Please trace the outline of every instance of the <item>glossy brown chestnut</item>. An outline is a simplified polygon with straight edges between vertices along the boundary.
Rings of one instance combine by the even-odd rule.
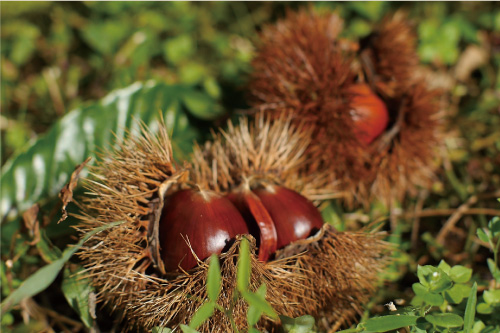
[[[237,234],[248,234],[248,228],[242,216],[233,204],[226,198],[214,192],[195,189],[186,189],[174,193],[166,198],[160,221],[159,236],[162,257],[166,271],[177,271],[179,266],[186,271],[196,266],[196,261],[184,239],[188,239],[195,254],[202,260],[213,254],[219,254]]]
[[[321,228],[323,224],[323,220],[321,215],[317,208],[307,199],[295,191],[280,186],[272,185],[252,190],[260,199],[271,217],[277,232],[277,247],[281,248],[297,240],[304,239],[310,236],[312,232]]]
[[[264,262],[268,260],[270,255],[276,251],[277,247],[277,233],[272,219],[262,202],[248,187],[244,189],[239,189],[227,195],[227,197],[238,209],[247,223],[250,232],[256,239],[259,250],[259,260]]]
[[[380,135],[386,128],[388,124],[389,118],[388,112],[385,103],[372,91],[368,85],[364,84],[357,84],[350,87],[349,91],[352,95],[351,101],[352,113],[355,128],[354,131],[359,141],[367,146]]]

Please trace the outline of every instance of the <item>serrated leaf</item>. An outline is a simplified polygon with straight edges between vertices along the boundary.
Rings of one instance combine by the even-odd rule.
[[[364,327],[366,331],[377,332],[384,332],[408,326],[415,326],[419,317],[418,316],[402,315],[389,315],[385,316],[371,318],[366,321]]]
[[[220,269],[219,260],[217,255],[213,254],[210,259],[209,267],[208,271],[207,280],[207,290],[208,296],[211,301],[216,302],[220,292],[221,284],[221,274]]]
[[[464,315],[464,330],[465,332],[469,332],[471,331],[474,324],[475,312],[476,312],[477,292],[477,284],[475,281],[471,289],[467,302],[466,309]]]
[[[469,281],[472,276],[472,269],[459,265],[455,265],[457,266],[452,267],[449,275],[452,280],[457,283],[465,283]]]
[[[118,222],[114,222],[97,228],[84,235],[76,245],[66,248],[62,254],[61,258],[41,268],[29,277],[1,303],[1,308],[2,312],[15,305],[25,298],[34,296],[48,287],[55,279],[64,265],[81,246],[92,236],[102,231],[123,223],[122,220]]]
[[[281,321],[282,325],[284,331],[288,333],[313,333],[315,332],[314,328],[315,322],[315,318],[309,315],[305,315],[297,318],[292,318],[285,316],[280,316]]]
[[[48,132],[41,136],[26,150],[12,157],[2,168],[0,183],[0,214],[3,222],[7,214],[14,215],[27,209],[40,200],[56,196],[68,180],[75,167],[90,156],[94,157],[97,150],[110,147],[114,141],[123,139],[126,129],[136,134],[139,130],[138,119],[151,126],[162,111],[175,149],[174,158],[190,153],[192,142],[200,136],[197,131],[189,125],[188,115],[180,108],[181,102],[185,103],[192,88],[165,84],[151,81],[146,83],[136,83],[126,88],[114,91],[90,105],[70,111],[56,123]],[[150,130],[154,131],[158,127],[152,126]],[[200,91],[197,95],[204,95]],[[180,148],[187,151],[179,151]]]
[[[278,317],[277,313],[274,310],[271,306],[265,299],[254,293],[247,291],[241,291],[241,293],[243,297],[247,302],[250,306],[253,306],[267,315],[272,318],[277,319]]]
[[[440,327],[449,328],[457,328],[462,326],[464,322],[462,318],[462,317],[452,313],[437,313],[435,314],[430,314],[425,316],[425,319],[432,324]]]
[[[89,294],[94,290],[88,278],[83,278],[79,273],[84,269],[80,269],[75,272],[71,273],[69,269],[65,267],[62,284],[62,290],[66,299],[70,305],[78,314],[85,325],[89,328],[93,328],[93,319],[89,311]]]
[[[191,319],[190,324],[189,322],[189,327],[195,329],[197,328],[213,315],[215,307],[215,302],[209,301],[208,301],[199,308],[195,313]]]
[[[237,286],[239,291],[242,292],[247,291],[249,283],[251,271],[250,252],[248,240],[246,238],[242,238],[240,245],[238,260],[237,267]]]

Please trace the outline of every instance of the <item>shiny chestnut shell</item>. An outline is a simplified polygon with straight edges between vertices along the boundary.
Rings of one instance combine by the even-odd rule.
[[[247,223],[250,233],[256,238],[257,242],[259,256],[258,257],[260,261],[268,261],[269,257],[277,250],[277,232],[272,218],[266,208],[257,195],[252,192],[248,187],[243,189],[239,189],[227,195],[227,197],[238,209]]]
[[[349,87],[349,93],[352,94],[350,104],[352,111],[352,115],[354,122],[354,132],[358,140],[363,144],[368,145],[376,139],[379,135],[383,133],[387,126],[389,121],[389,115],[385,103],[372,91],[368,85],[364,84],[356,84]]]
[[[253,191],[259,198],[265,207],[272,219],[277,233],[277,247],[281,248],[297,240],[308,238],[314,231],[321,229],[323,222],[321,214],[311,201],[294,191],[280,186],[270,185],[268,186],[254,189]]]
[[[178,266],[187,271],[196,266],[196,261],[186,243],[188,239],[195,254],[202,260],[213,254],[219,254],[237,234],[248,234],[248,228],[242,216],[233,204],[226,198],[214,192],[194,189],[188,189],[175,192],[166,198],[160,220],[159,235],[161,254],[166,270],[172,272],[178,270]]]

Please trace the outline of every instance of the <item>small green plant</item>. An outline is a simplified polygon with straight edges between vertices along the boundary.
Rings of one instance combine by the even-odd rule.
[[[500,217],[495,217],[488,224],[487,228],[477,230],[478,238],[493,251],[493,259],[488,259],[488,266],[493,278],[490,282],[476,281],[472,283],[473,270],[460,265],[450,266],[443,259],[436,268],[430,265],[418,266],[417,273],[419,281],[412,286],[415,296],[411,302],[411,306],[396,310],[394,314],[371,318],[361,323],[355,328],[342,331],[343,333],[352,332],[385,332],[406,327],[411,332],[462,332],[466,333],[493,332],[500,332],[500,319],[498,315],[500,311],[500,271],[498,265],[498,253],[500,245]],[[484,285],[482,295],[478,296],[478,283]]]
[[[212,316],[215,311],[220,311],[228,317],[231,323],[234,332],[239,332],[234,320],[232,312],[233,308],[241,296],[249,305],[247,313],[247,321],[249,329],[248,333],[259,333],[256,325],[263,314],[278,320],[278,316],[270,304],[265,299],[267,289],[264,283],[254,292],[249,289],[251,270],[250,252],[248,240],[244,237],[241,242],[236,274],[237,284],[233,294],[233,298],[229,308],[225,309],[216,302],[220,294],[221,286],[221,275],[219,262],[218,258],[215,254],[210,257],[208,274],[206,283],[208,296],[205,302],[196,312],[191,319],[189,325],[180,325],[181,330],[185,333],[194,333],[199,331],[195,330]],[[298,318],[292,318],[284,316],[279,316],[283,326],[283,331],[289,333],[313,333],[315,322],[314,317],[306,315]],[[167,333],[172,331],[170,328],[156,327],[151,332],[158,333]]]

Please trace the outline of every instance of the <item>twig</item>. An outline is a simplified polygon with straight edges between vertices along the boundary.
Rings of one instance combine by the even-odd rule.
[[[492,195],[496,197],[500,195],[500,190],[490,194],[485,194],[481,196],[477,195],[473,195],[454,212],[447,221],[441,229],[436,238],[436,241],[440,244],[444,244],[444,240],[446,236],[449,232],[465,213],[469,210],[470,206],[478,202],[480,197],[488,197]]]

